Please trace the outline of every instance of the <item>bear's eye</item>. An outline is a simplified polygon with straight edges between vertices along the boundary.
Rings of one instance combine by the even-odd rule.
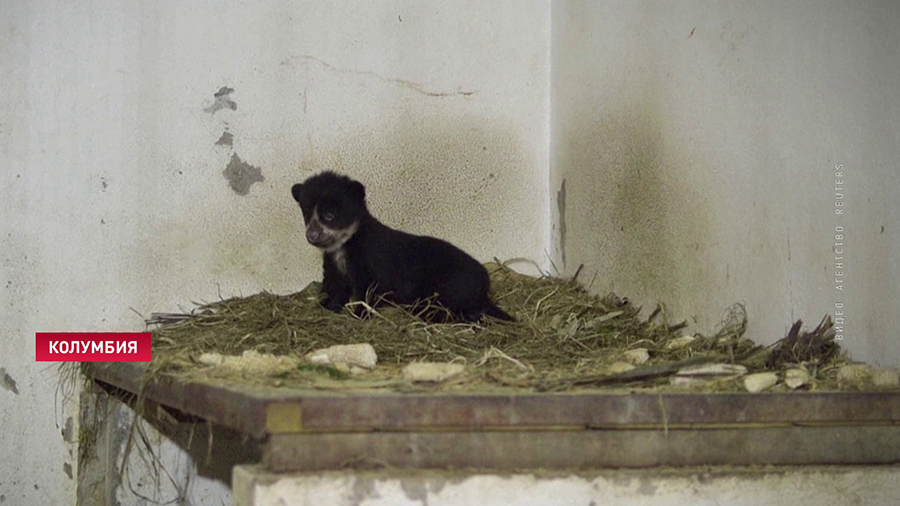
[[[324,212],[323,219],[324,221],[329,222],[333,220],[335,216],[334,217],[334,213],[330,212],[326,212],[325,214]]]

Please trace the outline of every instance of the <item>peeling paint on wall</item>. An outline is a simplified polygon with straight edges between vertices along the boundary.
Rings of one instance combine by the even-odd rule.
[[[428,501],[428,487],[427,483],[419,480],[401,480],[400,484],[401,488],[408,499],[412,501],[420,501],[424,506]]]
[[[235,91],[233,88],[225,87],[221,87],[214,95],[214,103],[203,110],[212,114],[222,109],[236,110],[237,106],[236,102],[232,100],[229,95]]]
[[[16,395],[20,394],[17,388],[17,382],[6,372],[5,368],[0,368],[0,386]]]
[[[260,168],[251,165],[241,160],[237,153],[233,153],[230,161],[223,172],[223,176],[227,179],[231,188],[239,195],[247,195],[252,184],[265,181]]]
[[[357,477],[354,481],[352,489],[352,493],[351,500],[355,500],[357,504],[361,504],[366,499],[377,497],[377,492],[375,484],[373,480],[364,479]]]
[[[63,469],[68,478],[71,480],[73,479],[73,469],[71,464],[67,462],[63,464]]]
[[[657,492],[659,487],[653,483],[653,480],[644,477],[639,480],[639,486],[637,490],[637,493],[644,496],[655,496]]]
[[[215,145],[233,146],[233,134],[225,130],[217,141],[216,141]]]
[[[61,431],[64,442],[71,443],[75,442],[74,426],[74,422],[71,416],[67,418],[64,428]]]

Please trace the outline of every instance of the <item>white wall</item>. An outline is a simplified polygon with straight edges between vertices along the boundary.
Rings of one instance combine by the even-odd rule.
[[[54,414],[55,372],[33,361],[33,333],[42,330],[139,330],[143,324],[134,312],[168,311],[234,294],[295,291],[320,275],[320,256],[304,243],[299,212],[289,193],[290,185],[321,169],[340,169],[368,183],[371,207],[386,223],[452,240],[482,260],[523,256],[541,261],[549,232],[546,164],[547,156],[549,5],[542,2],[221,2],[3,2],[0,7],[0,209],[3,215],[0,366],[16,382],[18,394],[0,388],[0,454],[17,456],[0,463],[0,498],[15,504],[65,504],[74,502],[73,483],[62,466],[74,466],[74,445],[64,443],[59,433],[72,409]],[[234,156],[260,170],[263,178],[240,196],[222,174]],[[235,89],[228,97],[238,105],[212,112],[213,94],[223,87]],[[227,130],[233,145],[216,144]]]
[[[594,279],[593,290],[624,294],[651,308],[659,301],[666,303],[672,317],[687,318],[702,332],[714,331],[722,310],[735,302],[745,302],[750,318],[748,336],[764,344],[776,341],[797,318],[813,326],[840,301],[845,305],[844,344],[858,360],[900,366],[900,349],[894,344],[900,308],[900,256],[896,255],[900,217],[900,99],[900,4],[889,2],[691,2],[565,1],[553,3],[552,192],[556,196],[566,180],[564,223],[566,273],[585,263],[582,280]],[[844,289],[835,290],[835,226],[844,226]],[[843,164],[845,216],[835,216],[835,165]],[[563,255],[559,211],[554,204],[556,257],[561,264]]]

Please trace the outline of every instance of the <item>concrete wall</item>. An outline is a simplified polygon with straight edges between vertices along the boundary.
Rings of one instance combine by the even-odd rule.
[[[750,317],[748,336],[765,344],[782,337],[796,318],[814,325],[838,303],[844,303],[844,345],[858,359],[896,367],[900,362],[895,340],[900,308],[900,256],[896,255],[900,217],[900,99],[900,5],[893,2],[691,2],[566,1],[553,3],[553,66],[551,167],[555,256],[569,274],[585,263],[582,279],[593,280],[593,290],[626,295],[651,308],[663,301],[673,317],[690,319],[702,333],[715,330],[721,311],[736,301],[745,303]],[[835,240],[835,227],[844,227],[843,238]]]
[[[7,504],[72,504],[76,448],[60,435],[74,409],[55,410],[56,369],[33,361],[35,330],[140,330],[143,322],[134,312],[170,311],[234,294],[295,291],[320,276],[321,257],[303,240],[299,211],[290,196],[290,185],[321,169],[340,169],[368,183],[372,210],[389,224],[450,239],[482,260],[516,257],[542,258],[549,233],[547,181],[549,5],[543,2],[248,2],[94,2],[41,1],[0,3],[0,211],[3,215],[0,365],[4,388],[0,389],[0,454],[10,456],[0,466],[0,502]],[[126,493],[122,504],[140,503]]]

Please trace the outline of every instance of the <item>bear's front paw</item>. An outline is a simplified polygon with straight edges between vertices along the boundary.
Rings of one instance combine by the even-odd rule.
[[[326,309],[333,312],[341,312],[344,306],[344,304],[339,301],[332,298],[327,298],[320,301],[321,305]]]

